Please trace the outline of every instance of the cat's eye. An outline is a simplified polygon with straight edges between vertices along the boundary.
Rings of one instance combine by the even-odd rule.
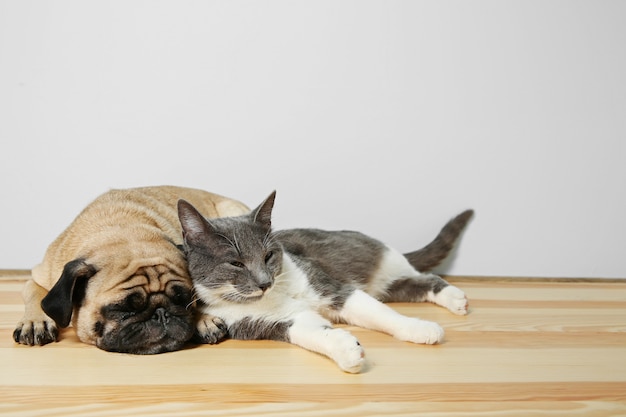
[[[269,251],[266,253],[265,260],[266,263],[270,261],[274,254],[272,251]]]
[[[246,266],[241,262],[237,261],[233,261],[229,263],[231,265],[238,268],[243,268]]]

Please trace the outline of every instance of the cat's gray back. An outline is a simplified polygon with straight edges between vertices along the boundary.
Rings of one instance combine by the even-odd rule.
[[[273,238],[280,243],[284,251],[306,275],[311,286],[321,297],[328,299],[331,308],[339,308],[354,290],[367,288],[375,278],[388,251],[387,246],[382,243],[359,232],[351,231],[328,231],[316,229],[292,229],[275,232]]]

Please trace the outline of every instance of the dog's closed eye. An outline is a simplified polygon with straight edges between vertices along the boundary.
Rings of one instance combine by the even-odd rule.
[[[135,292],[126,297],[124,304],[127,311],[140,312],[146,309],[148,305],[147,297],[143,293]]]
[[[167,294],[170,299],[174,304],[178,305],[182,305],[186,306],[190,303],[192,298],[190,290],[182,286],[178,285],[171,286],[171,289],[168,289]]]
[[[125,320],[137,314],[142,312],[148,308],[148,300],[144,295],[138,292],[134,292],[118,303],[104,306],[101,312],[104,317],[109,320]]]

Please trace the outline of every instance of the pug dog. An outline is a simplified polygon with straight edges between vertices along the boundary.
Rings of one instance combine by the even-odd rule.
[[[71,322],[80,340],[104,350],[134,354],[155,354],[179,349],[194,336],[202,342],[215,343],[225,337],[225,328],[219,318],[195,313],[193,289],[182,247],[182,232],[177,212],[177,201],[181,198],[191,202],[207,217],[235,216],[247,213],[250,209],[241,202],[201,190],[170,186],[157,186],[109,191],[97,198],[83,210],[63,233],[48,247],[42,263],[32,269],[32,279],[26,282],[23,292],[25,314],[13,333],[15,342],[26,345],[44,345],[59,339],[59,328],[68,327]]]

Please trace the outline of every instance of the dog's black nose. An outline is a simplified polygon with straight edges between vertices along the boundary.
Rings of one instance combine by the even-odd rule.
[[[164,324],[166,324],[169,320],[170,315],[166,309],[162,307],[158,307],[154,312],[152,316],[152,320]]]

